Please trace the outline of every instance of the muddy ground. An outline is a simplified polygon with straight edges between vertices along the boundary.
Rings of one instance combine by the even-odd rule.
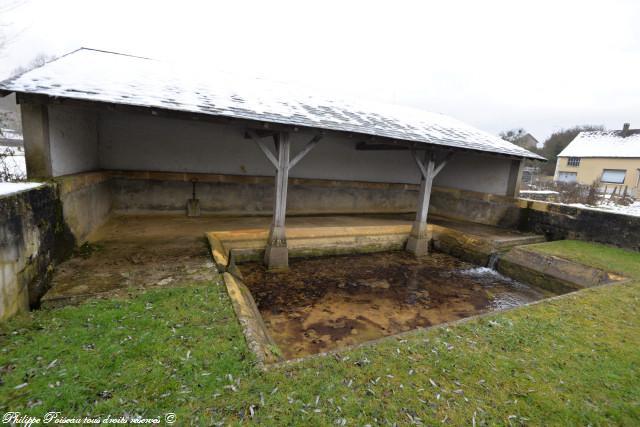
[[[507,278],[485,268],[481,268],[444,254],[434,253],[419,260],[404,252],[385,253],[290,260],[290,270],[286,273],[270,273],[259,263],[242,264],[240,268],[270,333],[286,358],[294,358],[355,344],[413,329],[442,323],[497,309],[516,306],[544,298],[545,294],[538,290]]]
[[[87,298],[96,296],[107,297],[121,294],[132,288],[141,288],[159,286],[186,286],[215,280],[217,276],[210,255],[204,233],[208,227],[205,220],[182,217],[156,217],[114,217],[95,234],[91,237],[90,242],[77,250],[74,256],[57,267],[54,273],[51,290],[46,294],[42,302],[46,306],[58,306],[81,301]]]

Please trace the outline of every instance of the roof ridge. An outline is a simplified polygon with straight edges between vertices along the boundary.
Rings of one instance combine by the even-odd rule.
[[[153,58],[145,57],[137,55],[130,54],[119,52],[93,48],[83,46],[73,51],[63,55],[64,56],[66,56],[81,50],[93,51],[103,53],[118,55],[135,58],[149,60],[154,60]]]
[[[80,51],[93,51],[102,53],[106,53],[115,55],[119,55],[133,58],[149,60],[155,60],[152,58],[144,57],[135,55],[117,52],[86,47],[83,46],[63,54],[41,64],[33,68],[27,69],[20,73],[0,81],[0,83],[8,83],[16,79],[21,77],[25,74],[40,68],[44,67],[44,66],[57,61]]]

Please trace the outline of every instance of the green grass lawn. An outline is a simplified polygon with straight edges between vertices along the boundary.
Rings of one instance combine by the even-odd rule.
[[[315,358],[263,372],[256,367],[221,282],[178,289],[150,290],[128,299],[95,301],[77,307],[35,312],[15,319],[0,328],[0,410],[37,415],[56,410],[67,416],[136,414],[152,418],[169,412],[177,414],[177,425],[260,423],[268,425],[407,425],[411,424],[486,425],[636,425],[640,424],[640,254],[577,242],[559,242],[535,245],[536,249],[615,270],[635,279],[630,283],[590,289],[546,302],[480,318],[448,327],[435,328],[332,356]]]

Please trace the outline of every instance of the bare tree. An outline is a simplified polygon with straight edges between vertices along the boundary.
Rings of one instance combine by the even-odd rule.
[[[0,145],[0,182],[24,180],[26,176],[24,168],[24,151],[22,147]],[[3,56],[11,42],[13,41],[17,34],[10,35],[9,30],[11,24],[2,18],[7,16],[7,13],[23,4],[24,0],[0,0],[0,58]],[[15,113],[10,111],[0,111],[0,139],[7,137],[3,128],[19,129],[19,124]]]
[[[26,72],[39,67],[57,58],[55,56],[49,55],[43,53],[39,53],[30,61],[26,64],[13,69],[10,76],[15,77],[25,73]]]

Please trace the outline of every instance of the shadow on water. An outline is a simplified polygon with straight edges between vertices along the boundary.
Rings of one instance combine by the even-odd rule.
[[[285,273],[270,273],[259,263],[242,264],[240,268],[271,335],[287,358],[298,357],[355,344],[417,328],[450,321],[497,309],[513,307],[544,298],[546,295],[536,289],[503,276],[488,268],[475,266],[445,254],[433,253],[419,260],[404,252],[383,253],[290,260],[290,270]]]

